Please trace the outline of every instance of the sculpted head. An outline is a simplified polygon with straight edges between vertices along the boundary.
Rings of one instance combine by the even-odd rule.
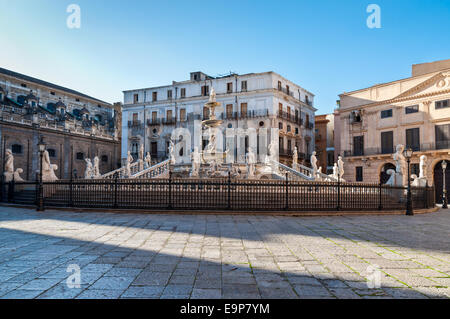
[[[427,156],[425,155],[421,155],[420,157],[420,161],[423,162],[427,161]]]
[[[400,153],[402,153],[404,149],[404,145],[400,144],[399,143],[396,147],[396,151]]]
[[[11,149],[6,149],[5,152],[6,155],[9,156],[7,155],[12,155],[12,153]]]

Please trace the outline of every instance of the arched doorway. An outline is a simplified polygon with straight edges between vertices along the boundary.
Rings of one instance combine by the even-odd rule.
[[[437,203],[442,203],[443,178],[442,166],[441,166],[443,161],[439,161],[435,166],[433,171],[434,177],[435,192],[436,200]],[[449,198],[450,180],[450,159],[446,159],[447,164],[448,162],[447,168],[445,174],[447,194],[447,199]]]
[[[384,164],[381,170],[380,175],[380,180],[381,184],[385,184],[389,179],[390,177],[391,176],[387,174],[387,172],[390,168],[391,169],[395,170],[397,168],[391,163],[388,163]]]

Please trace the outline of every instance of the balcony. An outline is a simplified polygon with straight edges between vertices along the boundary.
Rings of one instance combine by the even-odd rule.
[[[141,121],[128,121],[128,128],[141,129],[142,127],[143,126]]]
[[[293,155],[293,150],[291,149],[287,149],[279,148],[279,155],[282,156],[292,157]],[[306,159],[306,154],[301,152],[298,152],[297,155],[298,155],[298,159],[303,160],[301,159]]]
[[[305,124],[305,128],[308,129],[313,129],[314,127],[314,123],[312,122],[308,122]]]
[[[386,155],[391,156],[396,152],[395,147],[389,148],[391,147],[377,147],[373,148],[366,148],[363,150],[347,150],[343,152],[345,157],[358,156],[365,156]],[[450,149],[450,141],[438,141],[434,143],[425,143],[418,145],[410,145],[414,152],[423,152],[436,151]]]
[[[162,121],[163,124],[166,125],[172,125],[176,124],[177,118],[175,117],[171,117],[173,118],[164,118]]]
[[[278,87],[278,91],[280,91],[284,93],[289,96],[294,97],[294,95],[292,91],[290,89],[289,92],[286,88],[282,87],[280,87],[282,88]]]
[[[297,118],[294,114],[282,111],[278,111],[278,117],[282,119],[286,120],[292,123],[299,125],[303,125],[303,119],[299,118],[297,115]]]
[[[161,119],[157,119],[157,118],[155,119],[148,119],[147,121],[147,125],[149,126],[160,125],[161,123]]]

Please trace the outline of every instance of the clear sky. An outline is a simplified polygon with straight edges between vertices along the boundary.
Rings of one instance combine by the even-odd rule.
[[[315,104],[319,114],[331,112],[340,93],[410,76],[411,64],[450,58],[449,24],[450,18],[450,0],[385,0],[360,1],[356,0],[314,1],[185,0],[181,1],[121,0],[113,1],[93,0],[0,0],[0,66],[9,69],[74,89],[109,102],[123,101],[122,90],[171,84],[172,80],[180,81],[188,79],[190,71],[202,71],[212,76],[231,72],[242,73],[274,71],[316,94]],[[381,29],[369,29],[366,24],[368,4],[377,3],[381,9]],[[73,3],[81,7],[81,29],[69,29],[65,23],[69,14],[65,9]]]

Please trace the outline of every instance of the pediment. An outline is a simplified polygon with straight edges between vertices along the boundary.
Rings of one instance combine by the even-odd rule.
[[[417,85],[403,92],[399,95],[394,98],[395,99],[413,97],[416,95],[420,95],[437,92],[450,89],[450,71],[445,72],[440,72],[429,78]]]

